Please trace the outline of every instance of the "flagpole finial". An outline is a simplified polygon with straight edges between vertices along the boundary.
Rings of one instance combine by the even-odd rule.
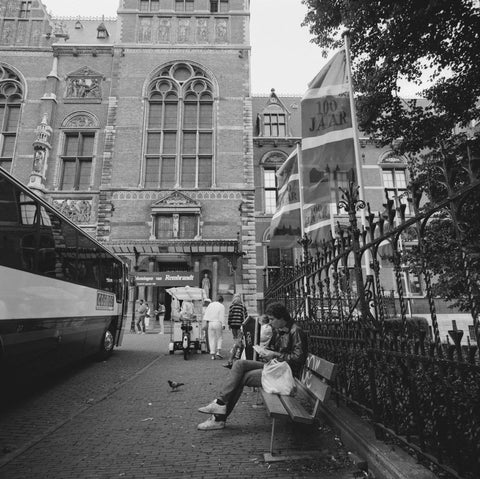
[[[342,34],[342,37],[349,37],[350,33],[350,29],[346,28],[345,29]]]

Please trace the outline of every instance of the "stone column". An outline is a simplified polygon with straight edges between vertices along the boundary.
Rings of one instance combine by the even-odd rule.
[[[28,187],[37,191],[37,193],[44,194],[45,192],[45,187],[47,164],[48,159],[51,148],[50,139],[52,129],[48,124],[48,118],[47,113],[45,113],[40,124],[37,128],[35,141],[33,142],[34,154],[32,169],[29,180]]]
[[[218,295],[218,258],[214,258],[212,262],[212,293],[211,291],[212,300],[214,301],[217,299]]]
[[[153,290],[154,286],[149,286],[145,289],[147,289],[146,294],[146,299],[150,306],[153,311]],[[148,271],[152,273],[155,271],[155,267],[156,259],[155,257],[149,257],[149,264]]]

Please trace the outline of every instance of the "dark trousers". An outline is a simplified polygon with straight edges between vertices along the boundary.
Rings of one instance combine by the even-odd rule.
[[[227,406],[226,415],[216,415],[217,420],[224,420],[230,415],[242,393],[244,386],[255,387],[261,387],[261,377],[263,368],[265,363],[249,360],[238,360],[233,363],[233,365],[226,382],[218,398],[222,400]]]

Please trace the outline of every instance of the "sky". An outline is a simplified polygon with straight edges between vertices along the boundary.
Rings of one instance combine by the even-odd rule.
[[[306,12],[306,7],[302,5],[301,0],[251,0],[251,36],[250,40],[252,48],[251,69],[252,95],[267,94],[274,88],[277,94],[303,95],[307,89],[308,84],[325,64],[327,60],[321,56],[321,49],[310,42],[311,37],[306,27],[300,27]],[[48,11],[56,16],[70,16],[99,17],[103,15],[110,17],[116,16],[116,12],[119,4],[119,0],[42,0]]]

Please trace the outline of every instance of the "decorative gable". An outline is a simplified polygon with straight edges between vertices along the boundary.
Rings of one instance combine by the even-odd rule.
[[[174,191],[151,205],[152,214],[156,214],[168,212],[187,212],[200,214],[201,204],[197,202],[185,194],[178,191]]]
[[[85,66],[68,74],[66,81],[66,92],[65,97],[74,101],[89,102],[93,101],[96,102],[101,100],[101,82],[106,79],[102,74],[91,69],[87,66]]]

